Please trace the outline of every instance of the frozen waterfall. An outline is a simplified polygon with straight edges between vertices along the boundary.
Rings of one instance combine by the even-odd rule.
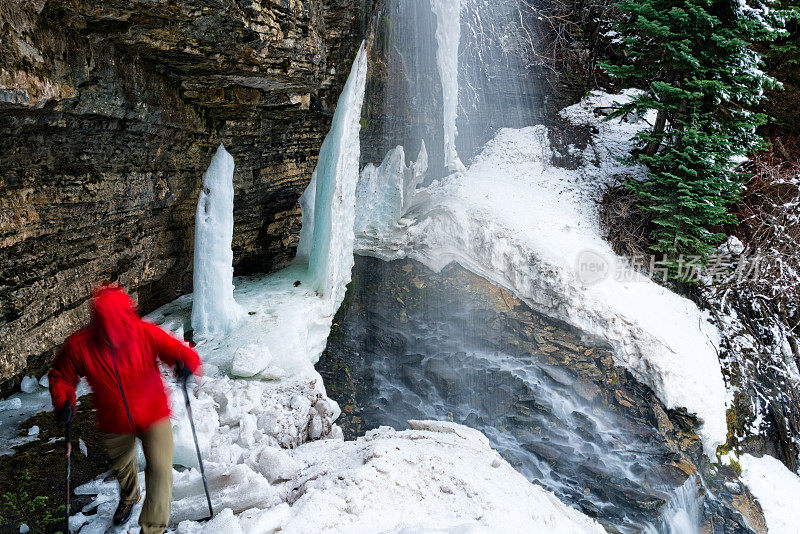
[[[343,299],[353,262],[355,194],[359,173],[360,141],[359,136],[361,111],[365,88],[367,64],[365,48],[362,44],[337,106],[330,130],[323,143],[311,182],[301,197],[302,225],[296,261],[307,262],[309,274],[314,288],[329,302],[329,313],[333,315]]]
[[[214,229],[215,242],[214,254],[197,255],[195,261],[195,301],[191,316],[196,333],[220,327],[222,323],[216,319],[218,309],[233,317],[223,324],[230,330],[214,336],[197,348],[207,368],[233,376],[269,380],[294,377],[312,379],[319,390],[324,391],[321,379],[313,366],[324,349],[334,315],[343,299],[353,263],[355,195],[358,180],[360,119],[366,81],[367,53],[363,44],[359,50],[333,116],[331,129],[321,147],[318,163],[308,187],[301,198],[302,226],[297,257],[289,267],[271,274],[237,279],[234,303],[230,245],[232,226],[232,189],[227,198],[227,225],[218,224],[223,216],[216,214],[217,205],[207,201],[210,192],[204,191],[198,211],[198,229],[207,232]],[[151,320],[176,333],[187,327],[189,298],[178,300],[151,314]],[[231,184],[233,160],[221,146],[204,181],[212,194],[217,193],[217,181]],[[207,256],[213,259],[215,281],[227,274],[226,292],[210,293],[206,289],[211,284],[201,285],[209,278]],[[217,217],[213,220],[200,217],[207,209]],[[198,231],[199,244],[211,239]],[[245,311],[237,324],[234,320],[242,307]]]
[[[233,231],[233,203],[234,195],[233,182],[234,160],[221,143],[202,179],[202,189],[200,193],[196,211],[193,283],[194,293],[191,321],[195,341],[225,334],[231,330],[244,313],[233,298],[233,256],[231,246]]]
[[[369,235],[376,236],[389,230],[410,208],[418,186],[424,181],[428,163],[425,145],[423,140],[417,161],[407,166],[405,162],[405,153],[402,146],[398,146],[387,154],[383,162],[377,168],[372,164],[367,164],[361,173],[356,192],[357,209],[355,217],[355,235]]]

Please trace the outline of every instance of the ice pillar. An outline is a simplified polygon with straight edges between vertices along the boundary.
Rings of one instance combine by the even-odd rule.
[[[241,316],[242,311],[233,298],[233,256],[231,247],[233,232],[233,182],[234,160],[221,143],[202,179],[203,188],[200,193],[196,213],[193,285],[194,289],[191,323],[196,341],[225,334],[230,331]]]

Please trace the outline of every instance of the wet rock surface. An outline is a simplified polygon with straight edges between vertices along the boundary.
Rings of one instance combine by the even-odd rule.
[[[338,421],[348,439],[384,424],[405,428],[407,419],[433,417],[452,420],[482,430],[513,467],[601,522],[612,532],[638,532],[650,525],[664,533],[680,487],[690,479],[688,493],[698,495],[700,530],[711,533],[765,531],[760,508],[737,478],[734,468],[708,464],[693,428],[695,420],[683,412],[666,409],[649,389],[636,382],[626,370],[614,366],[609,349],[597,340],[588,340],[568,325],[534,313],[512,295],[453,264],[437,274],[412,261],[385,262],[357,256],[353,279],[344,304],[337,315],[327,348],[316,368],[322,373],[329,396],[341,403],[342,415]]]
[[[300,225],[298,199],[307,184],[358,43],[367,8],[352,0],[252,1],[178,0],[89,2],[81,0],[47,1],[0,0],[0,204],[0,394],[15,388],[24,371],[41,375],[61,341],[88,318],[87,299],[92,286],[105,278],[119,280],[130,289],[145,313],[191,289],[194,213],[202,175],[220,141],[236,159],[234,261],[237,274],[270,271],[284,266],[293,257]]]
[[[3,497],[0,506],[0,534],[19,533],[20,522],[27,524],[32,532],[50,532],[63,531],[63,522],[66,482],[64,426],[56,423],[51,412],[41,412],[20,425],[20,434],[25,435],[34,425],[40,429],[35,440],[17,447],[13,455],[0,456],[0,493]],[[72,489],[91,480],[106,471],[110,477],[110,464],[101,443],[100,435],[95,426],[92,402],[93,395],[87,395],[78,399],[78,405],[72,427],[71,482]],[[92,496],[73,494],[71,496],[71,513],[75,514],[92,502]],[[32,503],[37,497],[42,504],[37,506]],[[46,514],[58,521],[49,522]],[[92,514],[92,510],[87,510],[86,515]]]

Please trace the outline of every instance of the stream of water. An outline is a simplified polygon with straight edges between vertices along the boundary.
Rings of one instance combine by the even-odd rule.
[[[329,340],[329,352],[352,353],[355,382],[367,384],[356,399],[364,430],[381,425],[405,428],[408,419],[448,419],[483,431],[497,450],[522,474],[603,523],[610,531],[685,534],[698,533],[703,509],[698,478],[676,468],[683,456],[667,445],[661,426],[668,415],[657,421],[654,406],[662,406],[650,390],[629,379],[619,388],[602,373],[617,373],[601,340],[588,343],[566,324],[536,316],[528,325],[503,313],[491,313],[469,285],[456,285],[438,294],[426,285],[412,287],[414,306],[383,283],[398,274],[396,265],[358,258],[349,298],[359,304],[348,309],[338,326],[342,338]],[[538,44],[525,28],[532,14],[517,0],[386,0],[376,23],[375,54],[367,91],[361,139],[362,164],[379,162],[397,146],[403,146],[407,155],[417,154],[424,141],[429,181],[460,172],[501,126],[517,128],[543,121],[546,107],[542,91],[541,66],[534,60]]]
[[[356,303],[341,320],[345,335],[329,349],[336,351],[338,342],[356,351],[364,366],[352,369],[360,383],[368,384],[361,402],[365,429],[385,425],[404,429],[410,419],[448,419],[483,431],[494,446],[520,473],[555,493],[562,500],[601,520],[609,529],[623,532],[698,533],[700,514],[696,478],[681,478],[671,466],[676,457],[656,428],[635,408],[628,409],[614,399],[621,397],[643,405],[655,402],[651,393],[630,380],[614,392],[603,392],[593,381],[606,372],[608,349],[582,342],[580,334],[564,324],[524,310],[494,311],[485,293],[477,292],[474,283],[463,284],[464,277],[455,277],[454,282],[436,286],[428,279],[403,294],[395,289],[409,283],[386,283],[400,272],[397,265],[359,257],[356,266],[360,282],[354,286]]]

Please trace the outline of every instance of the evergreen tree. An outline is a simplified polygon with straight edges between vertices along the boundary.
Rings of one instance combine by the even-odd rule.
[[[762,98],[764,88],[774,85],[775,81],[759,69],[761,58],[751,47],[754,42],[772,39],[781,32],[774,25],[782,15],[765,4],[754,5],[752,0],[623,0],[618,6],[625,16],[614,25],[621,38],[621,61],[601,64],[620,84],[643,90],[628,103],[619,104],[609,119],[656,110],[654,126],[636,135],[637,148],[630,157],[630,163],[643,163],[649,171],[644,181],[631,180],[629,185],[643,200],[642,207],[654,215],[654,248],[674,259],[679,255],[703,256],[724,236],[714,231],[720,224],[731,221],[727,208],[736,198],[742,186],[733,162],[758,148],[762,142],[755,129],[765,121],[765,115],[751,111]]]

